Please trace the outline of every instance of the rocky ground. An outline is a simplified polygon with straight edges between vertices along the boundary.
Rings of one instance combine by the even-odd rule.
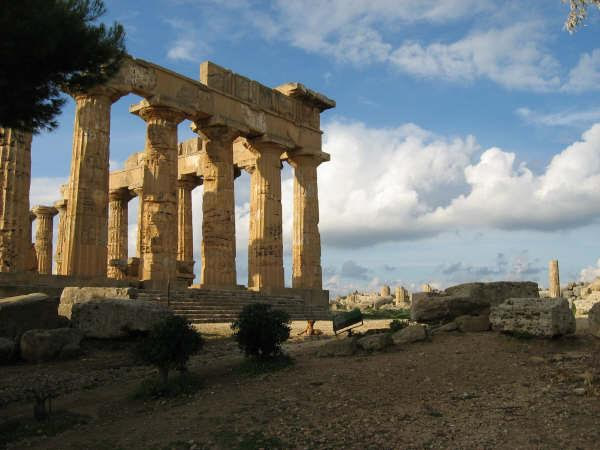
[[[491,332],[473,333],[441,333],[429,341],[392,347],[388,352],[341,358],[316,358],[315,349],[331,336],[308,338],[295,336],[303,325],[298,323],[286,348],[296,361],[291,368],[251,377],[237,370],[242,360],[233,341],[227,337],[227,325],[206,326],[202,331],[209,338],[204,352],[193,359],[190,369],[204,378],[204,387],[192,396],[168,400],[132,401],[130,394],[143,378],[154,375],[152,368],[137,365],[130,357],[131,342],[87,343],[85,357],[73,361],[31,365],[3,366],[0,371],[0,421],[31,414],[31,403],[24,401],[24,389],[43,373],[60,385],[62,394],[54,402],[54,408],[87,415],[88,421],[53,437],[33,436],[10,445],[14,448],[73,449],[333,448],[597,448],[600,436],[597,425],[600,414],[600,341],[582,334],[557,340],[519,339]],[[381,328],[387,321],[367,323],[372,328]]]

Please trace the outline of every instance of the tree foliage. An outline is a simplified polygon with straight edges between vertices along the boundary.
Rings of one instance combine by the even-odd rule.
[[[588,6],[597,6],[600,10],[600,0],[568,0],[570,6],[570,12],[565,22],[565,27],[570,33],[574,32],[579,25],[587,18],[588,10]],[[565,4],[567,0],[562,0]]]
[[[62,91],[75,92],[88,89],[105,81],[117,71],[125,54],[124,29],[118,22],[108,28],[97,20],[106,12],[103,0],[5,0],[0,10],[0,126],[35,132],[54,129],[57,125],[56,119],[65,101]]]
[[[289,338],[290,334],[290,316],[284,311],[271,309],[271,305],[260,303],[245,305],[237,320],[232,323],[231,327],[234,332],[234,337],[240,348],[248,356],[264,359],[281,354],[281,344]]]
[[[155,325],[136,349],[137,355],[146,363],[156,366],[159,370],[163,384],[166,384],[168,377],[168,373],[170,369],[184,369],[191,355],[200,351],[203,345],[203,341],[200,335],[185,318],[178,316],[170,316]]]

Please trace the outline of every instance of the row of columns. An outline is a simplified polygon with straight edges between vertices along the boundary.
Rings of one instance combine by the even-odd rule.
[[[59,213],[59,228],[56,255],[57,273],[70,276],[123,278],[124,272],[118,263],[127,259],[127,206],[132,194],[126,189],[109,193],[109,148],[111,104],[121,96],[118,92],[103,87],[74,97],[76,105],[70,177],[62,200],[51,207],[40,207],[34,211],[38,221],[36,244],[40,273],[51,273],[52,257],[52,215]],[[139,199],[139,223],[138,252],[140,259],[140,279],[160,288],[176,277],[178,265],[193,266],[191,190],[199,183],[198,179],[177,179],[177,126],[187,115],[174,108],[144,99],[129,110],[147,122],[142,189],[134,193]],[[203,183],[202,262],[201,284],[207,287],[224,287],[237,285],[235,258],[236,253],[233,142],[243,134],[239,130],[223,125],[204,126],[195,122],[195,131],[205,136],[205,156],[202,162]],[[248,288],[257,289],[284,288],[281,192],[281,155],[287,148],[264,139],[248,140],[248,147],[255,157],[254,164],[245,168],[251,175],[251,196]],[[1,134],[0,172],[6,176],[0,182],[3,199],[0,214],[0,271],[19,271],[26,266],[24,250],[32,242],[25,232],[29,211],[28,203],[31,135],[7,130]],[[288,159],[295,170],[294,204],[293,287],[321,290],[320,241],[318,227],[318,206],[316,168],[321,161],[307,155]],[[21,217],[9,208],[24,212]]]

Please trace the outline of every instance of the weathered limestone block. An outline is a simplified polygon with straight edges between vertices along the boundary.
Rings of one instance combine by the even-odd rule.
[[[496,305],[511,297],[537,297],[538,293],[537,284],[532,282],[494,282],[490,283],[468,283],[447,288],[443,293],[414,293],[411,308],[411,318],[419,322],[430,323],[449,322],[462,315],[488,315],[490,306]]]
[[[87,93],[75,94],[76,106],[71,167],[67,195],[67,209],[65,218],[64,237],[62,249],[61,275],[91,277],[105,277],[107,268],[108,204],[110,118],[111,105],[122,95],[109,88],[99,87]]]
[[[430,284],[426,283],[421,286],[421,291],[426,293],[433,292],[433,289]]]
[[[122,280],[127,278],[126,267],[128,255],[128,203],[131,198],[130,192],[126,189],[119,189],[110,192],[109,197],[108,247],[108,252],[107,277],[115,279]]]
[[[37,258],[37,269],[40,274],[52,274],[52,252],[53,230],[53,218],[58,212],[57,208],[45,206],[37,206],[32,209],[32,213],[36,216],[37,224],[35,243],[35,250]]]
[[[378,351],[383,350],[393,344],[392,336],[388,333],[381,333],[379,334],[375,334],[362,337],[357,340],[357,345],[364,350],[369,351]]]
[[[65,287],[62,292],[60,299],[60,303],[58,307],[58,314],[71,319],[73,305],[94,299],[108,298],[129,299],[133,299],[137,297],[137,292],[135,288],[127,287]]]
[[[385,285],[381,287],[380,291],[380,295],[383,297],[387,297],[391,295],[390,286],[386,285]]]
[[[54,298],[42,293],[35,293],[31,294],[0,299],[0,337],[7,337],[16,341],[26,331],[32,329],[48,329],[57,327],[60,323],[58,315],[58,298]]]
[[[84,337],[82,331],[71,328],[57,328],[52,330],[35,329],[29,330],[23,334],[20,340],[20,347],[21,357],[25,360],[31,362],[38,362],[49,361],[58,358],[64,359],[76,356],[81,352],[80,343]]]
[[[0,364],[4,364],[9,362],[12,358],[15,352],[15,342],[11,339],[0,337]]]
[[[147,332],[158,322],[173,314],[171,310],[165,306],[155,302],[133,299],[122,299],[95,298],[81,303],[75,303],[72,308],[71,320],[74,327],[83,332],[86,337],[95,338],[116,338],[125,337],[132,333]]]
[[[377,296],[373,299],[372,306],[374,309],[378,309],[383,306],[393,304],[394,300],[394,297],[390,296],[382,297],[384,296]]]
[[[30,253],[31,241],[29,202],[31,164],[31,146],[32,134],[7,128],[0,128],[0,193],[1,197],[0,206],[0,272],[16,272],[26,270],[27,260]]]
[[[287,160],[294,168],[294,204],[292,258],[293,258],[292,279],[293,288],[322,289],[321,245],[319,229],[319,208],[318,197],[317,168],[323,161],[328,160],[328,154],[323,160],[323,155],[316,156],[312,155],[294,155]]]
[[[251,173],[250,209],[250,225],[248,259],[248,285],[249,289],[262,290],[266,288],[284,288],[282,227],[281,182],[281,166],[280,157],[285,148],[272,142],[253,141],[248,147],[256,157],[254,166],[246,169]]]
[[[397,286],[395,292],[395,300],[396,306],[405,306],[410,303],[407,290],[403,287],[401,286]]]
[[[549,264],[549,289],[551,298],[556,298],[561,296],[560,288],[558,260],[551,260]]]
[[[489,317],[486,313],[482,315],[474,316],[466,315],[457,317],[454,322],[456,323],[458,329],[463,332],[477,332],[488,331],[491,325],[490,322]]]
[[[392,334],[392,339],[394,344],[404,344],[422,341],[427,339],[427,332],[426,327],[420,324],[413,324],[415,325],[410,325]]]
[[[576,309],[577,315],[587,315],[591,309],[595,304],[600,303],[600,292],[595,291],[582,298],[575,298],[574,303]]]
[[[600,303],[596,303],[588,312],[588,333],[596,337],[600,338]]]
[[[490,321],[494,330],[511,333],[523,333],[535,336],[552,337],[575,333],[576,324],[575,319],[569,307],[567,300],[559,297],[552,299],[528,298],[511,298],[500,304],[492,307],[490,315]]]
[[[202,262],[201,285],[206,286],[214,286],[231,287],[237,285],[235,258],[236,254],[235,223],[234,175],[233,156],[233,141],[241,134],[238,130],[225,126],[201,126],[198,129],[208,138],[205,145],[205,154],[202,162],[204,178],[202,240]]]
[[[177,239],[177,126],[184,118],[184,114],[172,108],[158,104],[152,104],[147,99],[130,108],[130,112],[140,116],[146,122],[147,127],[144,163],[142,228],[141,263],[141,278],[151,289],[166,289],[168,281],[176,279]]]
[[[318,347],[316,352],[319,357],[351,356],[355,354],[358,349],[357,339],[353,337],[347,337],[341,338],[332,339],[323,344]]]

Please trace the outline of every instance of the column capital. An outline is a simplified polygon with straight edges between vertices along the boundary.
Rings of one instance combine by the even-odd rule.
[[[126,92],[122,92],[112,87],[100,85],[85,91],[78,91],[68,92],[76,101],[82,98],[91,97],[105,97],[109,99],[111,103],[115,102],[123,96],[128,94]]]
[[[200,135],[210,142],[216,141],[217,142],[231,144],[234,140],[243,135],[242,131],[236,128],[225,125],[206,125],[202,122],[197,121],[190,124],[190,129],[195,133]]]
[[[294,152],[288,152],[287,156],[287,160],[290,165],[295,168],[302,166],[318,166],[322,163],[330,160],[330,155],[324,152],[316,153]]]
[[[54,215],[58,214],[58,209],[54,207],[50,206],[37,205],[31,209],[31,212],[34,216],[36,218],[47,216],[53,217]]]
[[[129,201],[132,197],[131,192],[126,188],[121,188],[117,189],[114,189],[110,191],[109,192],[109,200],[112,201],[120,200],[123,201]]]
[[[180,188],[191,191],[196,187],[202,184],[201,178],[193,175],[184,175],[177,179],[177,186]]]
[[[140,102],[129,107],[129,112],[140,117],[147,122],[158,119],[167,121],[174,124],[178,124],[186,118],[186,114],[182,111],[173,106],[162,104],[156,100],[151,100],[145,99]]]

